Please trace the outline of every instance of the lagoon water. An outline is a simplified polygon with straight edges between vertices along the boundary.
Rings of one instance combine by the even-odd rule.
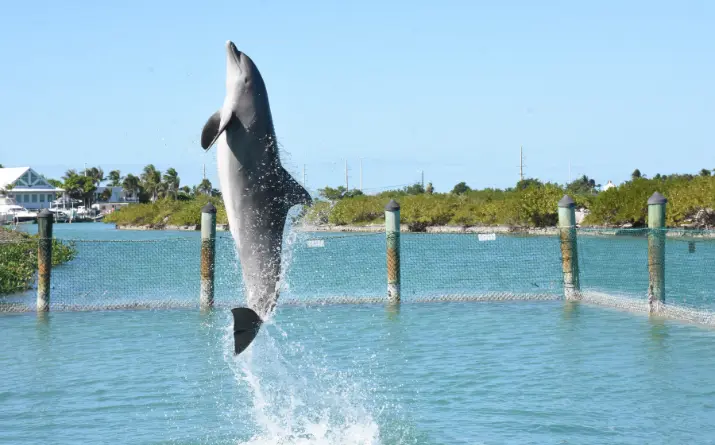
[[[132,311],[54,312],[39,318],[33,313],[0,315],[3,340],[0,350],[0,443],[17,444],[539,444],[626,444],[715,443],[715,330],[586,305],[568,305],[561,301],[446,302],[410,303],[414,298],[499,292],[559,297],[560,269],[558,242],[551,237],[501,237],[487,243],[466,235],[403,235],[403,269],[404,305],[393,311],[380,304],[282,306],[248,351],[235,359],[231,354],[230,315],[224,306],[207,315],[193,309]],[[198,233],[114,231],[101,224],[56,225],[55,237],[80,240],[76,260],[53,271],[53,300],[87,304],[101,300],[126,301],[197,299]],[[384,235],[300,235],[290,248],[286,300],[384,295]],[[580,238],[583,287],[637,299],[645,298],[648,277],[644,239]],[[711,242],[698,242],[692,254],[686,242],[667,241],[667,299],[702,308],[711,308],[710,278],[715,251]],[[217,302],[240,303],[240,273],[227,234],[219,234]],[[306,248],[306,237],[324,237],[325,248]],[[9,299],[32,304],[33,291]]]

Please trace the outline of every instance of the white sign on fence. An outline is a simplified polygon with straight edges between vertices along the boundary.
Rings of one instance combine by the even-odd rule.
[[[323,239],[313,239],[307,241],[307,247],[311,248],[324,247],[325,244]]]
[[[490,233],[486,234],[478,234],[478,240],[481,241],[492,241],[496,240],[496,234],[494,233]]]

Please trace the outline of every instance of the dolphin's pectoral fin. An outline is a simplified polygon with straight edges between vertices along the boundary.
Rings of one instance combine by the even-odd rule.
[[[202,130],[201,139],[201,145],[204,150],[208,149],[211,145],[217,134],[219,134],[220,120],[220,110],[214,113],[207,121]]]
[[[221,114],[222,110],[218,110],[207,121],[203,128],[201,136],[201,145],[204,150],[207,150],[214,145],[216,141],[225,130],[231,122],[234,114],[230,114],[223,119],[222,118]],[[226,121],[222,123],[222,119]]]
[[[285,203],[290,207],[301,204],[308,205],[312,205],[312,198],[306,189],[292,177],[292,175],[281,166],[280,177],[281,175],[281,186],[283,189],[284,194],[286,198]]]
[[[231,310],[234,322],[234,353],[237,355],[247,348],[256,336],[262,323],[262,321],[255,311],[249,308],[235,308]]]

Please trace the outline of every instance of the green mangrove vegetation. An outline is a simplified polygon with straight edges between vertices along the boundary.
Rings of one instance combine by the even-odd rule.
[[[411,230],[420,231],[432,226],[504,226],[530,228],[551,227],[557,224],[557,202],[567,193],[577,202],[577,208],[586,215],[581,225],[593,227],[643,227],[646,223],[648,197],[658,190],[668,198],[667,226],[672,227],[708,227],[715,224],[715,178],[708,169],[695,174],[656,175],[649,179],[636,169],[629,180],[605,191],[593,179],[583,176],[567,184],[550,183],[531,178],[520,181],[513,187],[505,189],[472,189],[464,182],[457,183],[452,190],[439,193],[430,183],[424,188],[420,183],[371,195],[364,194],[359,190],[347,190],[343,187],[327,187],[320,189],[313,206],[304,208],[300,214],[307,224],[340,226],[378,224],[384,220],[384,206],[391,199],[396,199],[401,204],[401,219]],[[209,200],[218,208],[217,222],[222,225],[227,223],[222,201],[219,194],[210,195],[198,194],[182,199],[166,196],[149,203],[128,206],[105,217],[105,221],[125,225],[141,225],[160,228],[167,225],[184,226],[199,225],[200,209]]]
[[[202,207],[210,201],[217,209],[217,224],[227,224],[227,218],[222,199],[216,196],[197,195],[194,199],[180,200],[168,198],[161,198],[153,202],[128,205],[105,216],[104,222],[122,225],[145,226],[152,228],[162,228],[168,226],[196,226],[200,225]]]
[[[30,288],[34,282],[38,265],[37,261],[38,247],[38,236],[10,230],[0,227],[0,295],[21,292]],[[75,244],[70,241],[61,241],[53,238],[52,261],[53,266],[61,265],[73,259],[76,254]]]

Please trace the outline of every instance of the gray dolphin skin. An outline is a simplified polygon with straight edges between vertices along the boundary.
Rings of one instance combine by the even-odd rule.
[[[273,310],[278,299],[283,233],[288,212],[295,205],[311,205],[312,200],[309,194],[281,165],[273,121],[266,89],[262,76],[253,61],[229,40],[226,44],[227,57],[226,94],[223,106],[208,119],[202,130],[201,145],[205,151],[217,143],[217,166],[221,190],[226,209],[231,234],[238,248],[248,306],[233,309],[235,354],[239,354],[253,341],[263,321]]]

